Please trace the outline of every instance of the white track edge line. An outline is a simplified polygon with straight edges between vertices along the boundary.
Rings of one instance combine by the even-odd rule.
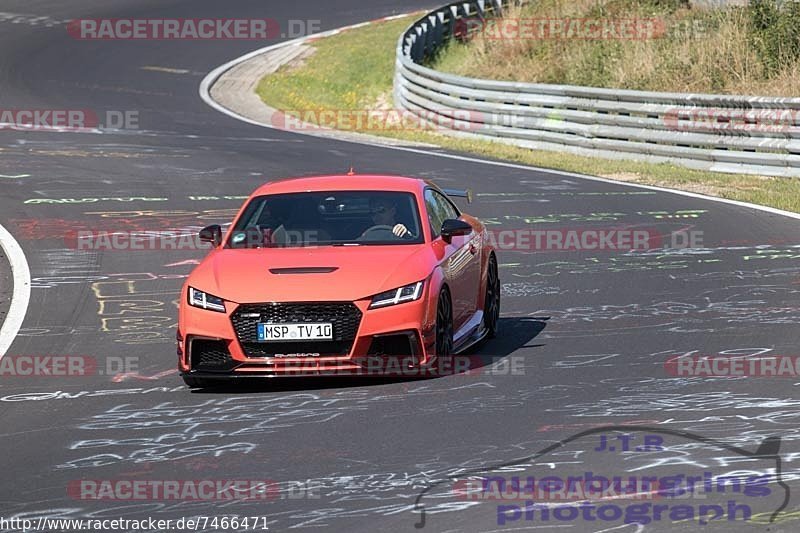
[[[0,244],[11,266],[13,281],[13,289],[9,311],[0,329],[0,360],[4,356],[16,337],[26,316],[30,300],[31,288],[31,280],[29,267],[24,252],[16,240],[4,227],[0,224]]]

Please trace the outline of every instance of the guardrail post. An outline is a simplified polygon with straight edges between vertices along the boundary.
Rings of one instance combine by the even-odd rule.
[[[477,2],[475,6],[477,10],[478,17],[482,20],[485,20],[486,17],[485,12],[485,0],[477,0]]]
[[[491,0],[493,8],[494,15],[498,17],[502,17],[503,15],[504,10],[502,2],[502,0]]]

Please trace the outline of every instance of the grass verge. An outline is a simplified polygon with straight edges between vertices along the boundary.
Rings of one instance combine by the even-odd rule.
[[[302,116],[305,120],[318,123],[319,112],[330,110],[361,112],[367,110],[390,109],[395,46],[400,34],[412,22],[413,16],[369,25],[315,41],[312,45],[316,52],[298,65],[288,65],[261,80],[256,90],[262,100],[272,107]],[[624,181],[659,186],[759,204],[800,213],[800,180],[792,179],[726,174],[691,170],[669,164],[652,164],[577,156],[561,152],[535,151],[488,141],[464,140],[429,131],[368,127],[353,121],[349,123],[341,121],[340,129],[438,145],[448,150],[540,167],[586,174]]]
[[[800,96],[800,3],[775,0],[751,0],[747,6],[710,9],[691,7],[686,0],[540,0],[531,4],[507,10],[505,19],[491,19],[474,27],[469,41],[449,41],[433,65],[437,70],[480,78],[527,82],[576,85],[651,91]],[[628,26],[627,34],[618,30]]]

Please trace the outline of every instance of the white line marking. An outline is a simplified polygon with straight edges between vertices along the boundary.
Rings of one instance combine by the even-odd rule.
[[[84,133],[103,133],[103,129],[92,127],[67,127],[48,125],[36,125],[17,123],[4,123],[0,123],[0,130],[9,130],[31,132],[46,132],[67,133],[71,132]]]
[[[190,72],[190,70],[184,69],[166,67],[156,66],[143,66],[139,68],[142,69],[140,70],[159,72],[174,74],[186,74]]]
[[[619,181],[593,176],[538,167],[438,152],[433,152],[422,149],[386,144],[383,138],[377,138],[382,142],[347,138],[340,139],[340,141],[431,156],[482,164],[505,167],[565,176],[617,185],[651,190],[748,208],[800,220],[800,214],[750,203],[661,187]],[[270,124],[262,123],[243,116],[217,103],[210,95],[210,88],[224,73],[237,65],[254,57],[275,49],[325,37],[368,24],[369,22],[349,26],[287,41],[259,49],[232,60],[211,71],[202,81],[199,88],[200,97],[210,106],[220,112],[243,122],[271,129],[279,129]],[[410,13],[384,18],[373,22],[396,19],[415,14]],[[317,137],[313,133],[291,130],[292,133]],[[369,137],[368,133],[363,136]]]
[[[0,243],[11,266],[14,284],[10,308],[0,330],[0,360],[11,345],[23,323],[30,302],[31,284],[30,272],[24,252],[16,240],[4,227],[0,225]]]
[[[0,174],[0,178],[13,179],[17,179],[30,177],[30,175],[29,174],[11,175],[4,175]]]

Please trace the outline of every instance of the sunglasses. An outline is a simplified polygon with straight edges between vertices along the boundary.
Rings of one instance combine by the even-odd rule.
[[[373,214],[382,214],[388,211],[390,207],[382,206],[376,206],[372,208],[371,207],[370,212]]]

